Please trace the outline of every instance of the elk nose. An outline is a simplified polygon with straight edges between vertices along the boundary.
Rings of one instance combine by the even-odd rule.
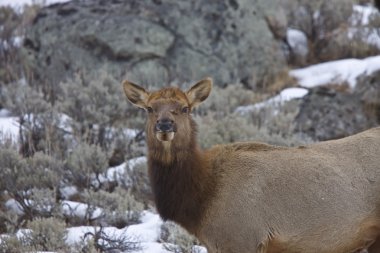
[[[157,131],[164,132],[173,132],[174,130],[174,121],[167,118],[162,119],[158,120],[157,119],[156,125],[155,127]]]

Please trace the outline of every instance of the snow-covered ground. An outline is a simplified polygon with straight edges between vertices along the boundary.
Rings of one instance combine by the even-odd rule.
[[[242,115],[246,114],[252,111],[254,111],[270,106],[276,105],[280,105],[283,103],[294,99],[301,98],[307,94],[308,90],[304,88],[287,88],[283,90],[279,93],[279,94],[269,99],[262,102],[251,105],[245,106],[240,106],[236,108],[235,112]]]
[[[114,227],[107,227],[103,229],[105,233],[112,238],[118,238],[122,237],[129,238],[133,242],[140,242],[141,250],[133,251],[136,253],[166,253],[170,251],[165,250],[162,244],[158,242],[159,236],[160,236],[161,226],[163,222],[158,215],[153,213],[149,211],[143,211],[141,218],[141,223],[127,227],[122,229],[118,229]],[[82,226],[78,227],[68,228],[68,233],[66,241],[69,245],[73,245],[82,241],[86,233],[94,233],[97,228],[90,226]]]
[[[347,59],[328,62],[314,65],[304,68],[294,70],[290,71],[290,75],[297,79],[301,87],[310,88],[330,84],[341,84],[348,83],[352,89],[354,88],[357,82],[357,78],[361,75],[369,75],[378,70],[380,70],[380,56],[375,56],[362,59]]]
[[[299,69],[290,70],[289,74],[297,80],[299,88],[288,88],[283,90],[277,95],[262,102],[256,104],[238,107],[234,112],[241,114],[245,114],[252,111],[258,110],[265,107],[269,107],[275,105],[280,106],[284,103],[291,100],[301,98],[308,94],[308,88],[310,88],[332,84],[339,85],[344,84],[348,84],[352,90],[357,85],[357,78],[362,75],[369,75],[380,69],[380,56],[375,56],[362,59],[346,59],[322,63]]]
[[[144,211],[141,215],[140,222],[139,224],[129,226],[125,228],[119,229],[115,227],[103,227],[102,232],[106,234],[108,238],[118,240],[116,239],[124,238],[128,240],[128,242],[135,243],[139,246],[137,250],[128,252],[137,253],[170,253],[165,248],[163,244],[159,242],[160,235],[163,222],[158,215],[150,211]],[[67,228],[66,244],[74,246],[84,241],[93,238],[87,234],[93,235],[101,228],[94,226],[80,226],[76,227]],[[20,239],[31,231],[28,229],[20,229],[16,234]],[[198,252],[207,253],[204,247],[197,246]],[[6,236],[8,235],[0,235],[0,239]]]
[[[305,56],[307,55],[309,50],[308,47],[308,41],[307,37],[305,33],[299,30],[290,28],[288,29],[287,30],[287,40],[291,48],[293,53],[300,56]]]
[[[109,182],[115,181],[120,183],[121,180],[124,180],[124,182],[123,183],[128,185],[133,182],[125,182],[125,181],[126,180],[124,176],[125,172],[126,169],[131,170],[137,165],[138,165],[142,163],[146,163],[147,160],[145,156],[140,156],[142,157],[137,157],[129,160],[126,162],[114,167],[109,168],[106,172],[105,175],[100,175],[99,179],[101,183],[108,181]]]
[[[16,117],[0,117],[0,135],[3,137],[11,138],[13,140],[18,140],[19,128],[18,118]]]

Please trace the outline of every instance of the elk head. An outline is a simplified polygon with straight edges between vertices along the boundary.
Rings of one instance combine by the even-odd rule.
[[[123,84],[125,93],[130,102],[138,107],[142,108],[147,112],[148,116],[147,127],[146,127],[148,142],[153,141],[152,138],[160,142],[171,142],[177,138],[182,144],[186,145],[186,139],[192,138],[191,134],[195,124],[192,120],[190,113],[193,109],[208,97],[212,88],[212,78],[205,78],[197,83],[185,92],[177,88],[171,87],[152,92],[147,91],[143,88],[129,81],[124,81]]]

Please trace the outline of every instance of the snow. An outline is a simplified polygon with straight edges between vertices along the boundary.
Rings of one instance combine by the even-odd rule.
[[[136,253],[169,253],[169,251],[165,250],[162,244],[158,242],[160,235],[163,222],[158,215],[149,211],[143,211],[141,217],[141,223],[120,229],[113,227],[103,227],[102,231],[110,238],[116,239],[121,238],[127,238],[131,242],[136,242],[141,248],[138,250],[131,252]],[[94,226],[80,226],[76,227],[72,227],[67,229],[66,243],[69,245],[74,245],[84,241],[82,239],[90,239],[92,234],[101,228]],[[21,229],[15,234],[20,239],[31,231],[28,229]],[[202,253],[207,253],[204,247],[197,246],[196,248]],[[85,238],[85,235],[90,236]],[[6,236],[5,234],[0,236]]]
[[[353,8],[353,14],[350,19],[352,25],[356,26],[357,25],[365,26],[369,24],[372,16],[379,15],[379,13],[377,9],[373,6],[367,5],[368,6],[358,5],[354,5]]]
[[[8,6],[16,10],[22,10],[24,6],[29,5],[35,4],[45,6],[47,6],[58,3],[63,3],[71,1],[72,0],[1,0],[0,2],[0,6]]]
[[[78,187],[72,186],[64,186],[59,189],[61,195],[64,199],[68,199],[72,196],[79,193],[78,189],[76,188]]]
[[[245,106],[240,106],[236,108],[235,112],[243,115],[249,112],[261,109],[261,108],[270,107],[268,106],[278,105],[291,100],[301,98],[305,96],[308,92],[308,90],[304,88],[287,88],[283,90],[279,94],[269,99],[262,102],[251,105]]]
[[[0,109],[0,141],[2,137],[3,138],[8,137],[12,138],[12,140],[17,141],[19,136],[19,128],[20,126],[18,122],[18,118],[10,116],[12,114],[8,110],[4,109]],[[58,127],[63,130],[67,134],[72,134],[73,132],[72,125],[73,119],[69,116],[63,113],[58,113]],[[139,130],[135,129],[123,128],[123,134],[128,138],[132,139],[138,134]],[[25,114],[24,117],[25,121],[33,121],[34,118],[40,115],[29,114]],[[117,134],[115,129],[109,128],[109,132],[113,134]]]
[[[59,122],[58,126],[63,130],[68,133],[72,133],[73,131],[72,127],[71,126],[72,118],[65,114],[61,113],[59,115]]]
[[[114,180],[118,181],[122,179],[125,172],[125,169],[128,168],[129,170],[133,170],[133,168],[137,165],[141,163],[146,163],[147,160],[145,156],[140,156],[142,157],[139,157],[131,159],[124,163],[118,166],[109,168],[106,173],[106,178],[110,181],[114,181]]]
[[[94,207],[93,211],[91,206],[90,208],[89,205],[83,203],[72,201],[64,200],[66,201],[62,201],[61,205],[62,207],[62,211],[64,215],[78,217],[83,219],[85,218],[89,218],[94,219],[98,218],[103,214],[103,210],[101,208],[95,207]],[[87,216],[90,212],[91,213],[91,217],[87,217]]]
[[[132,169],[137,165],[142,164],[140,163],[145,163],[147,162],[147,158],[144,156],[140,156],[142,157],[138,157],[128,160],[127,164],[128,168]]]
[[[355,39],[355,40],[359,39],[367,44],[375,46],[380,49],[380,36],[379,31],[375,27],[371,27],[370,23],[371,19],[375,18],[375,17],[379,18],[380,14],[375,7],[369,5],[365,6],[361,5],[353,5],[353,13],[349,20],[351,25],[352,26],[347,28],[347,35],[350,40]]]
[[[103,214],[103,210],[101,208],[95,207],[91,207],[90,211],[88,205],[83,203],[72,201],[65,200],[61,202],[62,211],[64,215],[78,217],[84,219],[89,213],[91,211],[91,217],[88,218],[94,219],[98,218]],[[10,210],[11,210],[17,214],[20,215],[24,214],[23,208],[22,207],[15,199],[11,198],[12,199],[7,200],[5,204],[6,207]],[[34,201],[30,200],[26,200],[28,204],[32,205]],[[51,209],[51,207],[47,206],[43,208],[47,210]]]
[[[8,117],[12,114],[11,113],[9,110],[5,109],[0,109],[0,118],[3,117]]]
[[[193,252],[203,253],[207,253],[207,249],[206,248],[201,246],[196,245],[194,246],[193,247]]]
[[[163,222],[158,215],[153,213],[149,211],[143,211],[141,218],[141,223],[124,228],[120,229],[113,227],[105,227],[103,231],[109,236],[116,238],[123,236],[133,241],[140,242],[141,250],[133,251],[136,253],[166,253],[170,252],[163,248],[163,245],[157,242],[159,238],[161,230],[161,226]],[[85,233],[94,233],[97,227],[81,226],[77,227],[68,228],[67,231],[68,232],[66,242],[71,245],[78,243],[83,240]]]
[[[290,75],[296,78],[301,86],[306,88],[310,88],[323,85],[332,84],[339,84],[348,83],[352,90],[356,85],[357,78],[361,75],[369,75],[378,70],[380,70],[380,56],[373,56],[361,60],[359,59],[347,59],[328,62],[314,65],[304,68],[294,70],[290,71]]]
[[[276,104],[280,104],[293,99],[301,98],[309,92],[304,88],[311,88],[331,84],[343,84],[347,83],[351,89],[355,88],[357,82],[357,78],[362,75],[369,75],[376,71],[380,70],[380,56],[373,56],[363,59],[346,59],[322,63],[303,68],[290,71],[290,76],[296,78],[301,88],[289,88],[285,89],[275,96],[265,101],[252,105],[238,107],[235,112],[243,114]]]
[[[129,185],[133,182],[126,181],[125,172],[126,169],[130,170],[128,171],[133,171],[135,166],[139,164],[146,163],[147,161],[146,157],[145,156],[141,156],[141,157],[132,158],[126,162],[114,167],[110,167],[106,172],[105,175],[99,175],[99,180],[101,183],[110,182],[115,182],[122,183],[128,185]],[[99,182],[97,180],[93,174],[93,182],[92,180],[93,185],[97,186]]]
[[[16,117],[12,117],[6,116],[7,114],[5,110],[2,110],[0,114],[0,139],[10,138],[14,141],[17,141],[19,137],[19,125],[18,118]],[[2,116],[4,115],[5,117]]]
[[[14,199],[10,199],[6,201],[5,206],[7,209],[12,210],[15,214],[19,215],[23,215],[24,213],[24,212],[20,204]]]
[[[135,251],[135,253],[169,253],[171,252],[164,249],[162,244],[154,242],[150,242],[152,243],[143,243],[141,244],[142,248],[141,250]]]
[[[132,139],[132,138],[136,137],[136,136],[139,132],[139,130],[135,129],[131,129],[127,128],[124,130],[124,134],[127,136]]]
[[[126,234],[132,237],[134,236],[138,238],[142,241],[145,242],[155,242],[158,240],[161,229],[161,226],[163,222],[158,215],[148,211],[144,211],[142,214],[141,219],[141,223],[139,224],[129,226],[126,230]]]
[[[308,53],[308,43],[307,36],[302,31],[295,29],[289,29],[291,28],[287,29],[287,40],[289,44],[289,45],[294,53],[301,56],[306,56]]]

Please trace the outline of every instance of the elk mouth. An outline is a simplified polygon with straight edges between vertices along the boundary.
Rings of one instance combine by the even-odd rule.
[[[156,134],[156,138],[160,141],[166,142],[171,141],[174,139],[175,133],[174,131],[157,131]]]

